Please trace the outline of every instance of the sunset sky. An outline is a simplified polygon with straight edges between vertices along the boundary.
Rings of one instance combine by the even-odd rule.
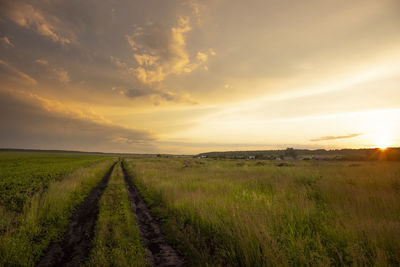
[[[238,0],[148,0],[144,1],[120,0],[101,1],[97,0],[47,0],[21,1],[0,1],[0,148],[62,149],[92,151],[146,153],[196,153],[209,151],[279,149],[288,147],[303,148],[363,148],[400,146],[400,0],[337,0],[333,1],[261,0],[248,1]]]

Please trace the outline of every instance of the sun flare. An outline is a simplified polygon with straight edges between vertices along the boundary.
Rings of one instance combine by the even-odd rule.
[[[397,120],[395,114],[388,110],[389,111],[375,111],[369,112],[365,122],[365,132],[371,147],[379,148],[384,151],[386,148],[395,146],[396,142],[396,132],[398,131],[398,127]]]
[[[391,142],[389,137],[387,136],[389,135],[381,135],[377,137],[376,136],[376,140],[375,142],[377,147],[381,149],[382,150],[384,150],[391,145]]]

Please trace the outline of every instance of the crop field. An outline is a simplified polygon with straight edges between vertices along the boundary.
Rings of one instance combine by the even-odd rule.
[[[94,155],[28,152],[0,152],[0,266],[29,266],[34,264],[44,249],[49,245],[50,241],[57,239],[62,234],[75,207],[99,181],[115,159],[109,157]]]
[[[18,152],[0,152],[0,204],[10,210],[17,211],[21,211],[27,199],[31,197],[33,193],[47,186],[50,181],[61,179],[66,173],[70,172],[79,167],[87,167],[104,160],[104,156],[92,155],[69,154],[55,153],[48,153],[28,152],[24,153]]]
[[[342,266],[355,265],[398,266],[400,262],[400,207],[400,162],[376,161],[350,161],[292,160],[288,161],[227,159],[201,159],[186,157],[124,156],[63,153],[16,152],[0,152],[0,266],[165,266],[276,266],[331,265]]]

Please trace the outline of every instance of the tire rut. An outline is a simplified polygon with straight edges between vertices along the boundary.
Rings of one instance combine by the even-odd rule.
[[[91,248],[91,242],[94,236],[94,230],[99,211],[98,203],[107,185],[116,163],[114,163],[96,187],[92,189],[88,196],[79,204],[70,221],[66,232],[62,241],[51,243],[45,254],[36,265],[41,267],[46,266],[78,266],[83,263],[84,263],[88,256]]]
[[[183,258],[177,252],[167,241],[161,230],[161,224],[151,215],[150,210],[126,171],[123,160],[121,165],[123,172],[131,208],[134,214],[139,230],[142,241],[145,246],[145,248],[149,263],[153,266],[161,266],[165,267],[170,266],[186,266]]]

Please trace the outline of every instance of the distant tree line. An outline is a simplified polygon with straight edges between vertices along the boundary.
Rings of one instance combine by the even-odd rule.
[[[400,148],[389,148],[382,150],[377,148],[371,149],[351,149],[329,150],[322,149],[314,150],[302,149],[288,148],[284,150],[270,150],[248,151],[238,151],[216,152],[201,153],[197,156],[205,156],[209,158],[234,159],[246,159],[250,158],[270,160],[281,159],[319,160],[351,160],[355,161],[358,160],[362,161],[367,160],[381,160],[400,161]]]

